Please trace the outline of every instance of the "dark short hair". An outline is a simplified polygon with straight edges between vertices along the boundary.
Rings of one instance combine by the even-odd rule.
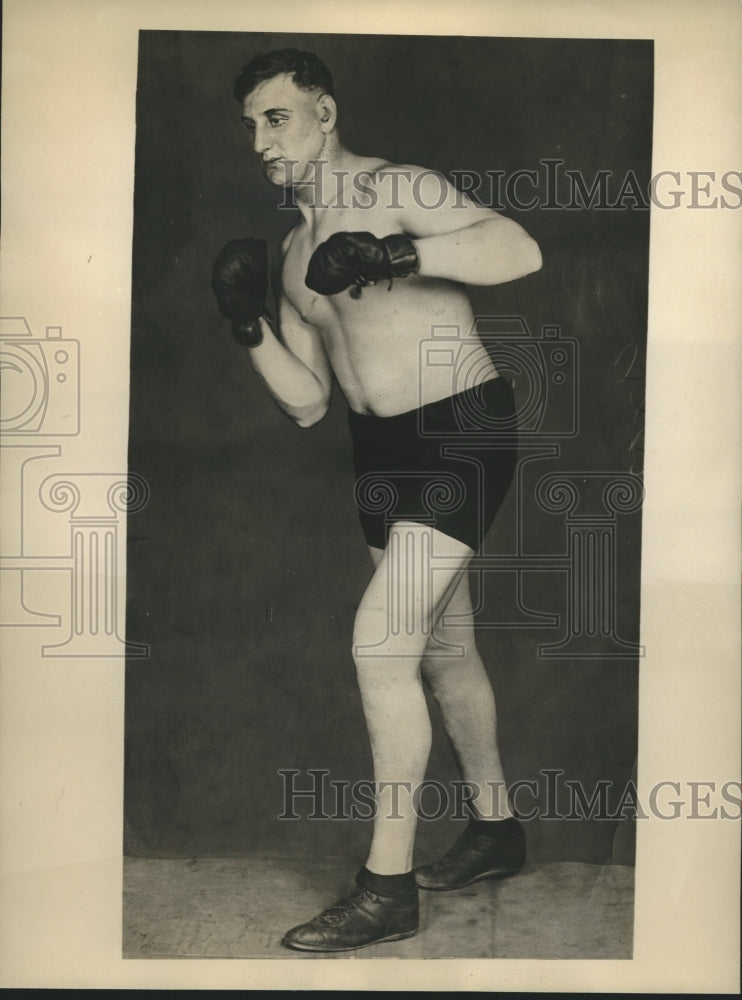
[[[317,89],[334,97],[334,85],[331,73],[322,60],[313,53],[296,49],[284,49],[260,53],[244,66],[234,85],[234,96],[237,102],[242,103],[246,96],[262,82],[284,73],[291,74],[294,84],[300,89],[309,91]]]

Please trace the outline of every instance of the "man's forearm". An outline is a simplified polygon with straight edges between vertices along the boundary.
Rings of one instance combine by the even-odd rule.
[[[293,420],[301,426],[309,426],[319,420],[326,411],[328,403],[327,391],[318,377],[279,341],[268,322],[262,317],[260,321],[263,337],[261,344],[248,349],[254,368],[278,406]]]
[[[517,279],[540,269],[542,262],[538,245],[517,223],[502,217],[494,217],[453,232],[416,239],[415,243],[420,261],[419,274],[427,277],[442,278],[474,285],[494,285]]]

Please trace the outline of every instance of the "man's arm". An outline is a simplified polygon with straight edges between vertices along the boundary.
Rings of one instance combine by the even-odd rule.
[[[238,341],[248,349],[254,368],[281,409],[300,426],[307,427],[319,421],[328,408],[331,392],[332,376],[319,332],[303,322],[280,291],[276,297],[279,304],[279,337],[267,318],[265,300],[268,287],[268,259],[265,241],[249,237],[229,241],[217,257],[212,270],[212,286],[222,315],[231,320],[233,333]],[[276,289],[280,288],[280,273],[276,271]],[[287,241],[283,242],[282,253],[286,250]]]
[[[309,427],[321,420],[329,406],[332,388],[332,374],[320,336],[316,329],[304,323],[282,293],[279,297],[279,338],[265,318],[261,317],[260,322],[263,338],[259,345],[248,349],[256,372],[279,407],[301,427]]]
[[[418,273],[423,276],[446,279],[474,285],[493,285],[517,279],[540,269],[542,260],[538,245],[519,224],[477,204],[453,187],[442,175],[413,166],[385,168],[379,172],[376,188],[378,197],[390,199],[393,184],[397,189],[397,196],[391,201],[396,220],[400,226],[414,241],[420,263]]]

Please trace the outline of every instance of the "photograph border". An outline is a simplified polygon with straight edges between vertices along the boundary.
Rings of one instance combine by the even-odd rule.
[[[642,609],[639,714],[639,798],[662,781],[717,783],[740,780],[739,622],[740,282],[739,211],[714,204],[705,182],[737,169],[742,127],[742,7],[737,0],[577,3],[468,1],[451,13],[426,3],[376,4],[372,25],[359,17],[360,5],[272,3],[98,0],[6,0],[3,11],[2,316],[24,316],[37,337],[51,327],[80,342],[90,379],[82,384],[83,435],[70,435],[63,448],[68,467],[88,476],[126,470],[137,38],[139,29],[376,33],[387,24],[398,34],[471,34],[522,37],[655,39],[654,171],[677,171],[697,197],[673,210],[652,209],[642,564]],[[0,632],[0,765],[3,902],[0,908],[0,976],[5,987],[283,988],[736,993],[739,986],[739,824],[732,820],[648,819],[638,824],[634,959],[628,961],[414,960],[334,961],[256,960],[122,960],[121,934],[124,659],[82,656],[59,662],[41,658],[38,628]],[[125,594],[124,568],[116,578]]]

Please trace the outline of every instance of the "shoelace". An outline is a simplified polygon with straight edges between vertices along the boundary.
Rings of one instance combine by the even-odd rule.
[[[362,888],[357,888],[349,897],[341,899],[340,901],[322,912],[319,919],[328,924],[337,924],[349,913],[356,909],[358,903],[369,897],[368,891]]]
[[[367,279],[361,275],[357,275],[353,280],[352,286],[350,289],[350,296],[356,300],[360,298],[364,287],[375,286],[378,281]],[[392,275],[387,278],[380,279],[389,281],[387,292],[392,290],[394,279]]]

